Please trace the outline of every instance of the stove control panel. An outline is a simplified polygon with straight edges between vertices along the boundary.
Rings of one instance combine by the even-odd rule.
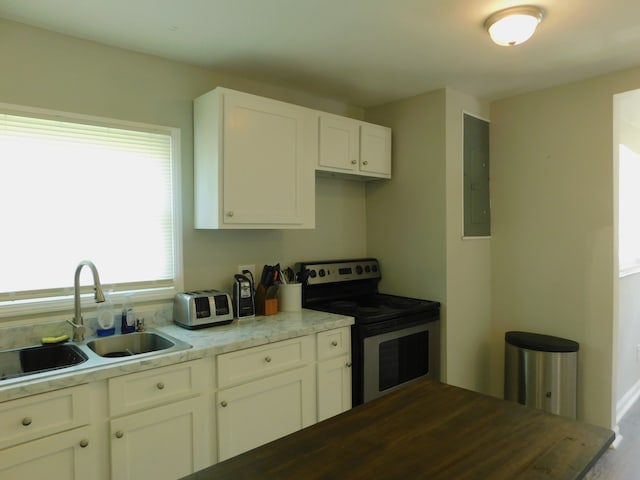
[[[370,259],[349,260],[326,262],[318,262],[300,263],[297,267],[298,271],[303,272],[301,276],[305,280],[307,285],[342,282],[358,280],[375,279],[381,278],[380,268],[377,259]]]

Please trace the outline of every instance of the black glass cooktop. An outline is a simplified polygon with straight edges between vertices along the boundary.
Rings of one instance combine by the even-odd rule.
[[[330,300],[307,306],[312,309],[356,317],[356,323],[369,323],[383,321],[388,319],[421,313],[438,315],[440,304],[438,302],[384,294],[372,294],[363,296],[351,297],[346,299]]]

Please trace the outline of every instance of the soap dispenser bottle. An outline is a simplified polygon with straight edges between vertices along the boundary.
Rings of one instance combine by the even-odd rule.
[[[124,301],[122,309],[121,324],[121,333],[124,334],[131,333],[135,331],[135,313],[133,309],[133,305],[131,301],[130,297],[126,296]]]

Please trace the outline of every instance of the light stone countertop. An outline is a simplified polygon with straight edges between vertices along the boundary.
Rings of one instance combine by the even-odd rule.
[[[104,365],[91,367],[75,366],[35,375],[28,375],[0,382],[0,402],[81,384],[102,380],[121,375],[174,364],[303,336],[319,332],[352,325],[355,320],[351,317],[304,309],[300,312],[290,313],[281,312],[269,317],[259,316],[252,319],[235,320],[230,324],[189,331],[174,324],[153,325],[154,329],[192,345],[190,349],[166,353],[159,352],[143,358],[131,357]]]

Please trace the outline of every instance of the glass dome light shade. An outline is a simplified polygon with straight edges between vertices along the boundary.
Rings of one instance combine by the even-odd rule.
[[[491,15],[485,22],[485,27],[493,41],[498,45],[507,46],[512,46],[520,44],[529,39],[535,31],[543,16],[542,10],[537,7],[529,6],[515,7],[499,11]]]

